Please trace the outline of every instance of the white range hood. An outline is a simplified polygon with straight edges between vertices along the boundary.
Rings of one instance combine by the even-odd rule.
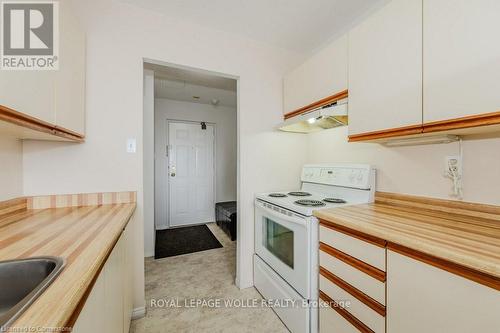
[[[347,98],[333,103],[290,118],[277,126],[277,129],[288,132],[307,133],[315,132],[340,126],[344,126],[348,124],[348,105]]]

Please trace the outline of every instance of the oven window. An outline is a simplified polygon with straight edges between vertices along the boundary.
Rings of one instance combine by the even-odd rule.
[[[264,218],[264,246],[275,256],[287,265],[293,269],[294,267],[294,242],[293,231],[279,224],[268,218]]]

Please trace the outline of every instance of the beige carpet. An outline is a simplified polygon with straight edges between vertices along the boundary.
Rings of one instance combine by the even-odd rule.
[[[147,314],[144,318],[132,321],[131,333],[190,332],[232,332],[249,332],[256,333],[289,332],[270,308],[234,308],[222,306],[217,308],[203,307],[185,307],[186,299],[189,305],[192,299],[221,300],[239,299],[244,300],[262,298],[254,288],[240,290],[234,285],[235,275],[236,242],[232,242],[215,224],[208,224],[209,227],[223,246],[222,248],[156,260],[148,257],[145,261],[145,269]],[[157,307],[152,306],[151,300],[156,300]]]

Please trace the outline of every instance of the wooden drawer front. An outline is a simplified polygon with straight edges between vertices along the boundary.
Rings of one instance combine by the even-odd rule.
[[[329,307],[321,307],[319,311],[319,333],[359,333],[359,330],[349,322],[333,309]]]
[[[348,312],[358,319],[376,333],[381,333],[385,332],[385,318],[352,295],[329,280],[325,276],[320,276],[319,285],[320,290],[334,300],[339,301],[349,301],[349,306],[345,308]]]
[[[386,252],[385,247],[381,247],[350,236],[332,229],[321,224],[319,236],[320,241],[328,245],[362,261],[385,272],[386,270]]]
[[[385,282],[379,280],[333,256],[320,249],[319,258],[320,266],[331,272],[354,287],[361,291],[383,305],[385,305]]]

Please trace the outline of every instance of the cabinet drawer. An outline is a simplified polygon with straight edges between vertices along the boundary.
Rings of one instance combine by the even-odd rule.
[[[345,307],[347,311],[376,333],[381,333],[385,332],[385,318],[352,295],[329,280],[325,276],[320,276],[319,284],[320,290],[334,300],[339,301],[348,301],[349,307]]]
[[[333,309],[329,307],[321,307],[319,311],[319,333],[359,333],[359,330],[349,322]]]
[[[321,225],[319,235],[320,241],[351,256],[360,260],[385,272],[386,270],[386,251],[385,247],[380,247],[331,229],[325,226]]]
[[[321,250],[319,252],[319,258],[320,266],[331,272],[354,287],[361,291],[383,305],[385,305],[385,275],[383,281],[378,280],[374,277],[348,264]]]

